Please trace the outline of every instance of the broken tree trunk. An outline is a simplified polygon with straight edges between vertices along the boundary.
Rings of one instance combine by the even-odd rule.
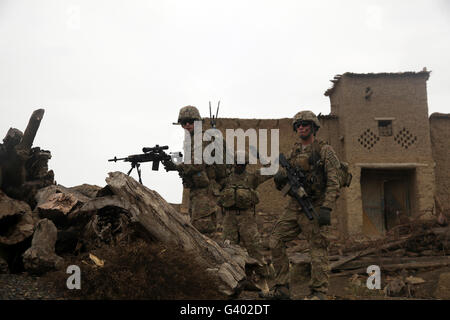
[[[34,233],[31,246],[23,255],[23,261],[25,269],[29,272],[35,274],[42,274],[48,271],[62,267],[63,259],[55,254],[55,245],[57,238],[57,230],[54,224],[49,219],[42,219],[37,223],[35,232]]]
[[[151,237],[165,244],[172,245],[176,245],[187,251],[193,252],[197,259],[201,263],[206,264],[207,270],[221,280],[222,284],[218,289],[223,293],[231,296],[238,293],[241,289],[242,282],[245,280],[245,266],[240,262],[234,259],[231,254],[218,245],[216,242],[203,235],[189,223],[186,219],[161,197],[158,193],[147,188],[130,177],[120,172],[111,172],[106,180],[109,187],[114,194],[120,197],[125,208],[131,215],[133,220],[142,225],[149,233]]]
[[[41,121],[45,112],[44,109],[38,109],[33,112],[29,120],[29,122],[26,128],[21,141],[16,147],[16,149],[19,149],[30,150],[32,146],[35,137]]]
[[[27,203],[10,198],[0,190],[0,245],[14,245],[19,243],[30,237],[33,233],[34,227],[34,221],[32,216],[31,209]]]

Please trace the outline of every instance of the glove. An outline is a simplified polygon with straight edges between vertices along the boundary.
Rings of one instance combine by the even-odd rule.
[[[319,211],[319,215],[318,220],[319,226],[331,225],[331,218],[330,214],[332,210],[330,208],[326,207],[320,207]]]
[[[287,181],[288,181],[286,172],[283,170],[279,170],[275,176],[274,175],[274,180],[276,187],[278,190],[282,190],[285,185],[286,185]]]

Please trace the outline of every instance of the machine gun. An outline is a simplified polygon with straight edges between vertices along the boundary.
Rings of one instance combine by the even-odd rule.
[[[168,146],[161,146],[157,145],[154,147],[145,147],[141,150],[145,153],[141,154],[131,155],[123,158],[119,158],[115,157],[112,159],[107,160],[116,162],[118,161],[131,162],[131,169],[127,173],[129,176],[135,167],[138,173],[139,181],[142,185],[140,164],[144,162],[152,162],[152,170],[157,171],[159,170],[159,163],[162,163],[166,171],[176,171],[177,169],[176,164],[181,160],[182,156],[181,152],[172,152],[168,154],[163,150],[168,150]]]
[[[290,165],[282,152],[279,157],[279,164],[286,170],[287,174],[287,183],[282,190],[284,195],[288,194],[292,197],[297,200],[301,207],[303,211],[309,220],[313,220],[313,216],[317,219],[318,217],[312,205],[311,199],[305,191],[304,186],[306,178],[302,171],[297,169]]]

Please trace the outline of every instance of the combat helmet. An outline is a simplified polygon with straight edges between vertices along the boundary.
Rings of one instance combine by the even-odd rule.
[[[179,124],[183,119],[190,119],[197,120],[201,120],[201,117],[199,112],[197,108],[193,106],[188,105],[180,109],[180,110],[177,123]]]
[[[316,127],[315,130],[316,132],[320,127],[320,123],[317,117],[312,111],[306,110],[305,111],[301,111],[296,114],[295,115],[293,118],[293,122],[292,122],[294,130],[295,132],[295,124],[299,121],[311,121],[314,125]]]

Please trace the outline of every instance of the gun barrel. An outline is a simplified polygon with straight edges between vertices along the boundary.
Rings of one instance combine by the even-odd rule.
[[[113,161],[116,162],[121,160],[125,160],[127,158],[117,158],[116,156],[112,159],[108,159],[109,162]]]

